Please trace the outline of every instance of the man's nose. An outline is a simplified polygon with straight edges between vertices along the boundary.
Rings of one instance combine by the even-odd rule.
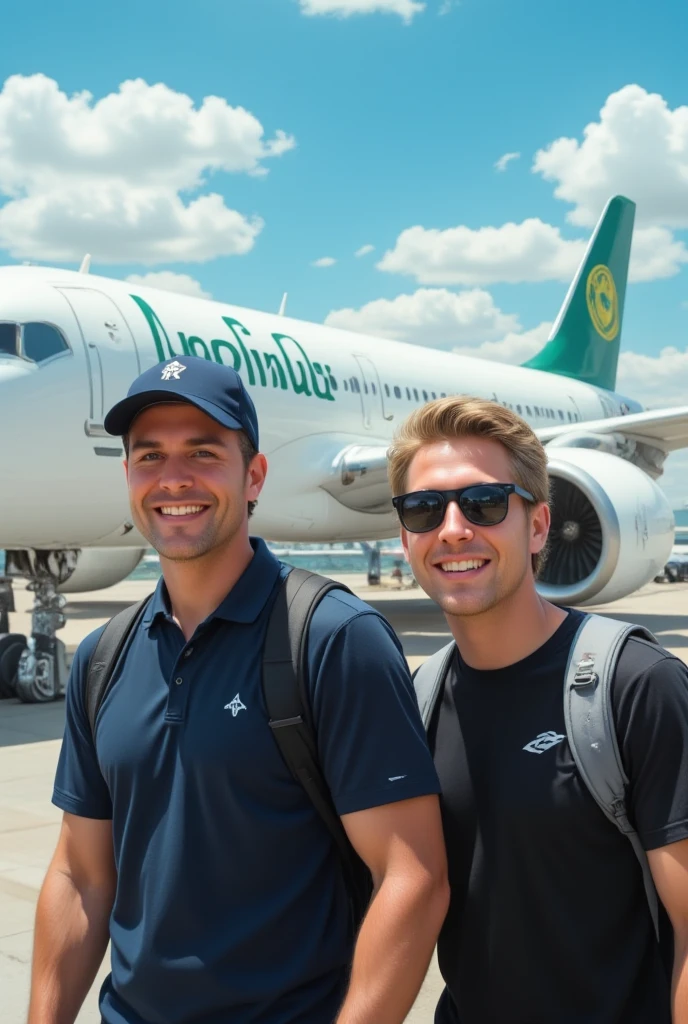
[[[474,532],[472,526],[462,513],[460,509],[457,501],[450,501],[447,506],[444,519],[439,529],[439,539],[448,543],[472,539]]]
[[[177,491],[187,489],[193,486],[193,474],[187,460],[188,459],[168,457],[164,462],[160,475],[160,485],[165,489],[169,491]]]

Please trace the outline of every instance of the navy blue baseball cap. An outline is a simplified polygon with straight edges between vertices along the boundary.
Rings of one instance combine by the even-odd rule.
[[[104,426],[109,435],[120,436],[127,434],[135,417],[144,409],[153,405],[178,402],[192,404],[226,428],[234,430],[244,430],[257,450],[259,434],[256,410],[240,376],[233,368],[195,356],[181,356],[165,363],[161,363],[147,370],[134,380],[126,397],[111,408],[104,419]]]

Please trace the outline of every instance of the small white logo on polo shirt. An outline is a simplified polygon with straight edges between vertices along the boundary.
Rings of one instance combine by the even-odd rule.
[[[162,372],[162,380],[167,381],[171,380],[173,378],[179,381],[181,372],[185,370],[186,366],[175,360],[165,366]]]
[[[392,777],[388,777],[388,781],[392,782],[395,781],[401,780],[407,777],[406,775],[400,775]]]
[[[562,734],[559,734],[551,730],[540,734],[521,749],[536,754],[541,754],[561,742],[566,737]]]
[[[224,707],[225,710],[231,710],[233,717],[236,717],[241,710],[247,710],[246,706],[242,702],[238,693],[237,694],[230,703],[226,704]]]

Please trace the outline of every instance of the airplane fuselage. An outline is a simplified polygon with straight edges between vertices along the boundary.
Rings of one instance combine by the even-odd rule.
[[[255,532],[281,541],[385,538],[397,531],[393,511],[373,514],[346,507],[321,486],[339,452],[348,445],[386,445],[411,409],[443,394],[473,394],[491,398],[516,410],[536,429],[582,423],[641,409],[638,403],[569,378],[352,333],[320,325],[78,273],[34,267],[0,267],[0,422],[2,429],[0,508],[0,548],[141,545],[146,543],[130,525],[120,441],[106,434],[102,425],[106,411],[123,396],[138,373],[156,363],[194,355],[235,366],[257,405],[262,449],[269,458],[269,477],[253,521]],[[16,501],[8,482],[22,479],[21,502]]]

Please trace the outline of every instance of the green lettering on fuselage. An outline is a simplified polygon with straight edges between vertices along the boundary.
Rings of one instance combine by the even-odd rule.
[[[132,298],[143,313],[154,342],[159,363],[184,355],[194,355],[220,364],[232,366],[236,371],[245,374],[249,385],[292,391],[297,394],[334,402],[332,391],[336,386],[331,375],[330,367],[311,360],[300,342],[292,336],[276,333],[271,336],[279,351],[261,352],[255,347],[247,348],[243,338],[251,338],[251,331],[243,324],[231,316],[222,316],[222,320],[231,333],[232,338],[214,338],[207,342],[197,334],[188,335],[181,331],[176,332],[181,351],[175,351],[166,328],[150,304],[139,296],[131,294]]]

